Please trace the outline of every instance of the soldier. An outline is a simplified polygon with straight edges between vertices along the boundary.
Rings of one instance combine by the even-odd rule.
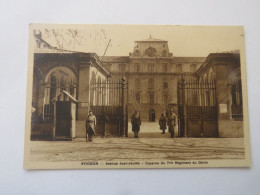
[[[165,114],[161,114],[161,118],[160,116],[159,121],[160,130],[162,130],[162,134],[165,134],[165,129],[167,128],[166,123],[167,125],[167,118],[163,115]]]
[[[86,141],[87,141],[91,142],[92,141],[92,137],[93,133],[95,136],[95,129],[94,129],[96,125],[96,118],[92,111],[90,109],[89,114],[86,120]]]
[[[174,138],[174,129],[177,128],[177,117],[175,113],[171,110],[169,115],[168,116],[168,127],[171,134],[171,138]]]
[[[141,120],[139,111],[136,110],[134,114],[133,114],[131,118],[132,130],[134,133],[134,137],[137,138],[138,138],[138,134],[140,130]]]

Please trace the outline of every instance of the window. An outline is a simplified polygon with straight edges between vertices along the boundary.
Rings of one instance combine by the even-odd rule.
[[[138,73],[140,70],[140,64],[135,64],[135,69]]]
[[[163,88],[166,89],[168,88],[168,82],[167,81],[163,81]]]
[[[70,83],[70,87],[69,91],[72,96],[74,96],[74,85],[72,79]]]
[[[54,105],[52,101],[62,90],[67,90],[65,91],[70,92],[75,98],[76,90],[75,76],[74,74],[70,69],[62,67],[57,67],[53,69],[46,75],[45,82],[44,98],[45,100],[43,104],[43,120],[52,121],[53,121],[54,115]],[[67,101],[66,96],[62,95],[60,96],[59,97],[59,101]]]
[[[154,94],[149,94],[150,104],[154,104]]]
[[[136,88],[140,88],[140,79],[136,79],[135,83],[136,81]]]
[[[182,72],[182,64],[178,64],[177,63],[176,68],[178,72]]]
[[[60,81],[60,85],[61,91],[64,90],[66,90],[66,82],[64,76],[61,76]]]
[[[167,72],[168,70],[168,65],[167,64],[163,64],[162,67],[163,72]]]
[[[140,98],[141,100],[140,95],[140,93],[137,93],[136,96],[136,102],[139,103],[140,103]]]
[[[154,64],[148,64],[148,71],[153,72],[154,70]]]
[[[148,84],[149,89],[150,88],[154,88],[154,80],[153,79],[149,79]]]
[[[125,65],[123,64],[119,64],[119,70],[120,72],[124,72],[125,70]]]
[[[50,90],[50,103],[52,99],[55,98],[56,94],[56,89],[57,91],[56,87],[57,89],[56,81],[56,77],[53,75],[51,75]]]

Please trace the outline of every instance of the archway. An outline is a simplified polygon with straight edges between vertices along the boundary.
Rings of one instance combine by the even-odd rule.
[[[44,121],[48,122],[53,123],[53,136],[52,134],[53,139],[62,140],[70,140],[75,137],[75,131],[76,109],[76,104],[72,102],[76,100],[76,77],[73,71],[68,68],[64,67],[58,67],[51,69],[48,73],[45,78],[45,89],[44,98],[43,117]]]
[[[75,98],[76,96],[76,77],[72,70],[68,69],[70,68],[62,67],[58,67],[51,69],[48,73],[45,78],[45,94],[44,96],[45,104],[47,104],[51,103],[51,100],[61,93],[64,90],[68,92]]]

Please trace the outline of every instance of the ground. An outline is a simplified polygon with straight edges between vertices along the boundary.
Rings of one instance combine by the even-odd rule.
[[[126,161],[165,160],[202,160],[225,159],[243,159],[245,155],[243,142],[243,138],[179,138],[171,139],[168,133],[164,136],[157,132],[157,136],[153,136],[153,134],[140,134],[140,138],[133,138],[133,134],[129,133],[129,138],[108,138],[94,137],[92,142],[86,142],[83,138],[70,141],[31,141],[30,161],[38,162],[81,161]]]

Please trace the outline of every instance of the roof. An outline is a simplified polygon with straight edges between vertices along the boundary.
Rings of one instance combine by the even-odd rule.
[[[169,41],[159,39],[153,38],[151,36],[147,39],[135,41],[136,42],[167,42]]]
[[[64,90],[61,92],[60,93],[60,94],[56,96],[56,97],[51,100],[51,102],[58,101],[58,97],[63,93],[68,96],[71,101],[75,103],[76,103],[79,101],[77,100],[68,92]]]
[[[199,67],[195,73],[195,74],[199,75],[204,72],[206,72],[204,71],[210,68],[210,62],[213,60],[222,60],[227,61],[227,59],[240,60],[240,53],[238,53],[235,51],[236,52],[232,52],[216,53],[210,53],[206,58],[205,62]],[[240,65],[240,62],[239,63]]]
[[[195,62],[199,63],[203,63],[206,59],[206,57],[173,57],[173,63],[183,63],[187,62],[188,63],[197,63]]]
[[[104,56],[102,60],[102,62],[107,63],[111,62],[112,64],[112,62],[115,63],[128,63],[130,61],[129,56]]]
[[[80,53],[76,51],[65,50],[56,48],[35,48],[34,51],[34,53],[55,53],[53,54],[58,53],[70,53],[68,54],[75,53]]]
[[[37,48],[39,47],[34,48],[34,53],[79,53],[76,51],[69,50],[58,48],[59,47],[54,47],[42,38],[42,37],[41,33],[37,34],[38,33],[34,33],[35,39],[39,41],[40,43],[44,43],[45,46],[43,47]]]

